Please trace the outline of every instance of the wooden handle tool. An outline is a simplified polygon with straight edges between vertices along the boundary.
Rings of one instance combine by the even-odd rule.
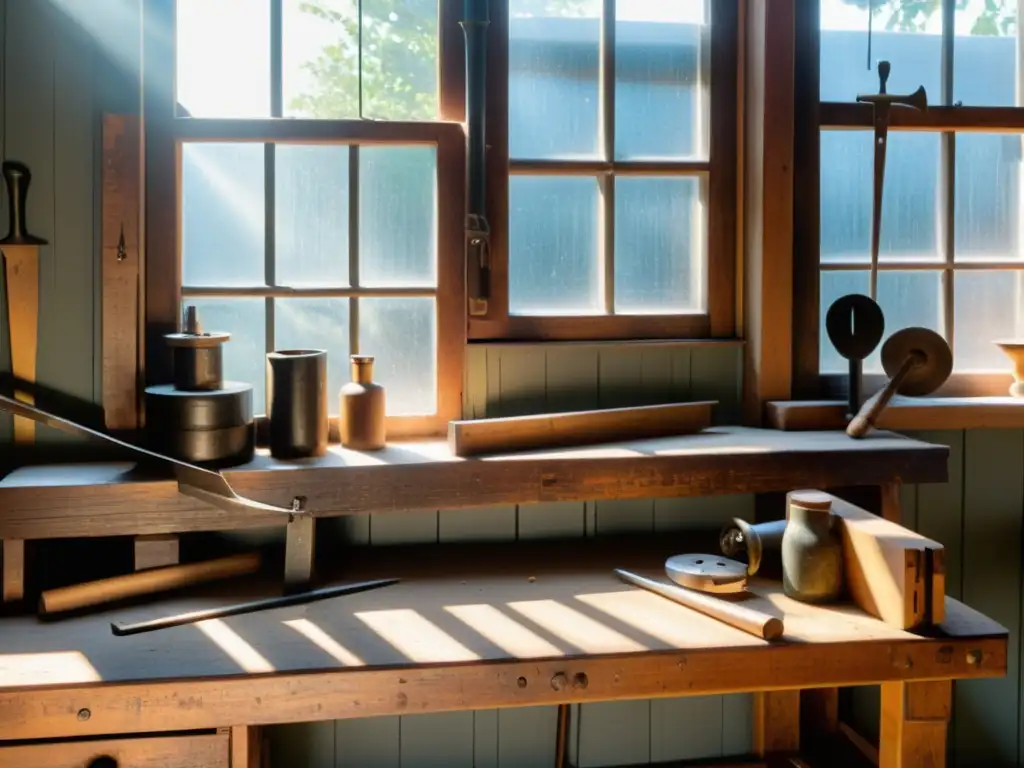
[[[716,619],[732,627],[767,640],[779,639],[785,631],[782,619],[746,606],[741,603],[716,597],[682,587],[655,581],[621,569],[615,569],[615,574],[625,582],[652,592],[684,606]]]
[[[890,379],[882,390],[866,402],[847,427],[847,434],[854,438],[862,438],[871,431],[880,416],[895,394],[914,396],[927,395],[939,388],[948,378],[952,371],[953,361],[949,344],[938,334],[926,328],[907,328],[893,334],[882,347],[882,366]]]
[[[257,553],[247,553],[203,562],[150,569],[129,574],[46,591],[40,595],[39,610],[41,614],[51,614],[75,610],[134,597],[158,593],[218,580],[255,573],[261,567],[261,556]]]

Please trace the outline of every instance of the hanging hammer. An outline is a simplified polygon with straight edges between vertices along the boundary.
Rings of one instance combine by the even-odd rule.
[[[870,297],[877,301],[877,278],[887,141],[891,106],[905,106],[921,111],[927,110],[927,96],[924,86],[919,86],[917,90],[908,95],[896,95],[887,93],[886,85],[892,68],[888,61],[880,61],[877,66],[880,84],[879,92],[875,94],[857,95],[857,101],[871,104],[873,108],[874,142],[874,178],[871,251]]]

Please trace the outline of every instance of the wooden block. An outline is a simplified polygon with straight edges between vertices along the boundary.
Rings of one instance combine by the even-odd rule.
[[[136,536],[134,540],[134,567],[136,571],[179,564],[179,537],[174,534],[151,534],[153,535]]]
[[[449,445],[454,455],[463,457],[551,447],[563,447],[696,433],[711,426],[714,401],[700,402],[610,409],[450,422],[448,435]]]
[[[24,594],[24,568],[25,562],[24,541],[7,539],[2,542],[2,602],[10,602],[21,600]]]
[[[846,586],[852,599],[862,610],[899,629],[911,629],[930,623],[941,623],[944,617],[944,570],[941,544],[833,496],[833,511],[840,520]]]

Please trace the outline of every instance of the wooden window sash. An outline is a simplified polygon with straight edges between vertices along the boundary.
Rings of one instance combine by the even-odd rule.
[[[604,0],[601,28],[599,86],[602,102],[599,114],[600,143],[606,160],[510,160],[508,140],[509,62],[508,58],[509,0],[490,0],[490,32],[488,40],[487,166],[488,213],[491,229],[491,292],[487,316],[469,316],[469,337],[474,340],[574,341],[730,337],[736,333],[736,281],[737,85],[739,38],[738,1],[717,0],[707,5],[712,16],[710,44],[702,47],[708,57],[702,64],[710,73],[708,161],[614,161],[615,1]],[[600,185],[602,208],[599,258],[603,266],[603,314],[571,315],[516,315],[509,313],[509,178],[516,174],[594,176]],[[613,314],[614,273],[614,178],[632,175],[693,176],[700,178],[707,212],[705,231],[705,310],[666,315]]]
[[[193,118],[175,116],[174,81],[174,0],[145,0],[144,30],[146,50],[144,75],[145,175],[145,309],[146,343],[144,381],[154,383],[169,380],[172,363],[162,335],[179,329],[182,297],[262,297],[268,299],[291,297],[434,297],[436,302],[436,412],[428,415],[388,416],[387,423],[391,438],[444,435],[449,421],[460,417],[465,343],[464,284],[465,130],[458,120],[462,86],[460,45],[455,4],[449,0],[439,2],[439,121],[404,121],[296,119],[276,117],[252,119]],[[182,287],[181,254],[181,145],[205,142],[259,143],[266,146],[269,160],[277,144],[345,145],[357,152],[359,146],[435,146],[437,154],[437,285],[430,288],[292,288],[273,285],[273,251],[265,253],[267,286],[239,287]],[[279,83],[272,82],[272,114],[281,115]],[[280,48],[272,43],[271,59],[279,62]],[[280,14],[280,0],[272,0],[272,14]],[[358,320],[350,326],[350,338],[358,333]],[[268,176],[268,199],[273,196],[272,176]],[[272,312],[267,313],[267,325],[273,324]],[[269,222],[268,244],[274,234]]]
[[[795,245],[794,304],[794,398],[845,397],[847,374],[819,372],[820,344],[828,342],[819,338],[820,297],[819,282],[821,271],[867,270],[865,261],[820,260],[820,135],[821,131],[873,130],[873,108],[867,103],[820,101],[820,4],[816,2],[799,5],[797,61],[797,149],[795,194],[799,216],[794,224]],[[889,133],[904,131],[937,133],[941,135],[939,184],[941,228],[939,257],[928,261],[887,259],[878,263],[878,271],[941,271],[944,331],[951,347],[954,339],[954,273],[978,270],[1024,272],[1024,259],[995,259],[956,261],[953,232],[955,143],[958,133],[1024,134],[1024,107],[953,106],[953,59],[955,7],[949,0],[943,0],[942,88],[940,104],[923,111],[895,109],[890,113]],[[955,371],[934,395],[945,397],[1005,396],[1012,377],[1008,372]],[[881,372],[864,374],[865,391],[880,389],[887,379]],[[1018,91],[1024,86],[1024,62],[1018,57]],[[1019,30],[1018,46],[1024,44]]]

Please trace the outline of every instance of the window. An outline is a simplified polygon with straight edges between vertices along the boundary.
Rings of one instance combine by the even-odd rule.
[[[992,340],[1024,335],[1024,241],[1021,228],[1022,196],[1021,135],[1024,131],[1024,106],[1020,101],[1022,80],[1017,31],[1018,0],[940,0],[924,3],[907,0],[876,0],[870,36],[870,59],[891,61],[890,93],[908,93],[924,84],[931,107],[924,113],[902,112],[893,116],[887,155],[877,296],[886,316],[886,335],[909,325],[928,327],[944,335],[954,351],[954,374],[942,394],[1007,394],[1009,364]],[[869,46],[868,3],[857,0],[820,0],[820,223],[819,366],[828,383],[847,368],[824,333],[824,315],[830,303],[843,294],[868,291],[873,168],[871,107],[853,103],[858,93],[878,92],[877,71],[866,68]],[[878,350],[865,362],[866,373],[881,373]]]
[[[448,420],[459,417],[464,340],[463,275],[464,130],[460,124],[440,119],[448,74],[441,66],[438,0],[147,0],[146,138],[147,142],[147,359],[151,381],[167,375],[160,335],[176,328],[184,304],[197,306],[203,328],[233,334],[224,351],[226,376],[254,384],[257,413],[265,401],[265,353],[274,349],[319,348],[328,350],[328,390],[335,394],[349,378],[348,355],[361,352],[376,357],[375,378],[386,387],[390,435],[440,434]]]
[[[736,4],[727,0],[506,0],[491,3],[491,67],[488,75],[489,215],[492,226],[492,290],[486,313],[469,318],[472,338],[562,339],[609,339],[728,336],[734,333],[737,13]]]

